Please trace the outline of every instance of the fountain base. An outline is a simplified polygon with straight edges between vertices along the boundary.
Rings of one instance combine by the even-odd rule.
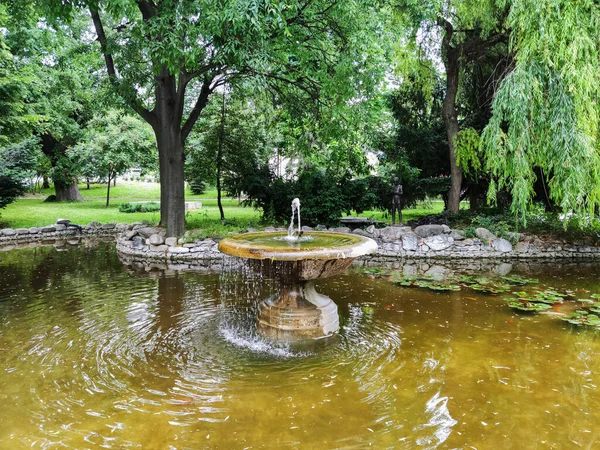
[[[299,281],[292,284],[285,283],[281,287],[280,292],[261,303],[258,330],[264,335],[273,338],[291,340],[311,338],[315,339],[329,336],[339,330],[339,319],[337,305],[328,297],[316,292],[313,281]]]

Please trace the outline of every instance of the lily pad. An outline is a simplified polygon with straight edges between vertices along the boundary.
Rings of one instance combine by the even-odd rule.
[[[538,279],[535,279],[523,277],[517,275],[513,275],[511,276],[507,276],[499,277],[503,280],[511,284],[516,285],[536,284],[539,282]]]
[[[495,294],[502,293],[506,292],[510,290],[510,286],[506,283],[494,282],[489,282],[472,284],[468,287],[479,292],[490,294]]]
[[[591,327],[599,329],[600,327],[600,317],[594,314],[590,314],[586,311],[580,310],[572,313],[567,317],[561,319],[575,326],[582,326]]]
[[[522,299],[514,299],[511,301],[509,301],[508,306],[514,309],[525,312],[539,312],[547,310],[552,308],[552,306],[548,304],[544,303],[532,302]]]

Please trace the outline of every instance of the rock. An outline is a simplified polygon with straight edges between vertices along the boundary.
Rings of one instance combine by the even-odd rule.
[[[137,230],[131,230],[124,234],[125,239],[130,240],[134,239],[132,238],[134,237],[138,235],[138,234]]]
[[[175,237],[169,237],[165,239],[164,240],[165,245],[169,246],[169,247],[178,245],[177,244],[177,238]]]
[[[402,228],[398,227],[386,227],[379,230],[379,236],[383,242],[393,242],[398,240],[402,238],[405,233]]]
[[[52,225],[48,225],[50,226],[45,226],[40,228],[40,231],[43,233],[47,233],[54,232],[56,231],[56,227]]]
[[[137,229],[138,234],[143,237],[145,238],[149,238],[150,236],[154,234],[158,234],[162,231],[160,228],[152,227],[142,227]]]
[[[464,240],[465,238],[464,234],[460,231],[453,230],[452,232],[451,230],[450,237],[451,237],[456,241]]]
[[[349,233],[351,232],[350,228],[346,227],[336,227],[335,229],[334,227],[332,231],[338,233]]]
[[[67,225],[71,223],[71,220],[62,218],[58,218],[60,219],[57,219],[56,224],[58,224]]]
[[[95,229],[99,228],[103,225],[99,222],[97,221],[93,221],[88,224],[88,227]]]
[[[166,245],[151,245],[153,244],[149,245],[149,249],[152,251],[167,252],[169,247]]]
[[[480,227],[475,230],[475,233],[478,238],[485,242],[486,241],[492,241],[498,238],[491,232],[485,228]]]
[[[316,231],[327,231],[327,226],[320,224],[318,224],[315,228]]]
[[[194,251],[191,249],[196,248],[197,248],[197,245],[194,243],[187,243],[182,245],[182,246],[190,249],[190,251]],[[166,242],[165,243],[166,245],[170,245]]]
[[[6,228],[1,230],[1,234],[4,236],[12,236],[17,234],[16,231],[10,228]]]
[[[55,227],[56,231],[60,232],[61,231],[65,231],[67,229],[67,225],[63,224],[56,224]]]
[[[302,226],[302,231],[312,231],[313,229],[312,227],[306,226]]]
[[[374,225],[371,225],[367,227],[365,231],[370,234],[374,234],[375,230],[376,229]]]
[[[17,235],[24,235],[29,234],[29,229],[23,228],[16,228],[15,231]]]
[[[414,233],[407,233],[402,236],[402,248],[406,251],[416,251],[418,248],[418,236]]]
[[[40,229],[36,227],[33,227],[29,228],[29,233],[32,234],[38,234],[40,233]]]
[[[492,247],[497,251],[503,253],[511,252],[513,249],[512,245],[508,240],[501,238],[499,238],[492,241]]]
[[[453,245],[454,239],[448,235],[444,234],[440,234],[442,235],[437,235],[428,237],[424,239],[424,243],[432,250],[437,251],[443,250]]]
[[[168,249],[169,253],[189,253],[190,251],[190,249],[185,247],[169,247]]]
[[[177,242],[179,245],[183,245],[185,243],[185,239],[181,238],[180,237],[177,241]]]
[[[275,227],[269,226],[270,227],[265,227],[264,230],[266,232],[274,232],[276,231]]]
[[[123,240],[119,242],[120,245],[125,247],[129,247],[129,248],[133,247],[133,242],[129,240]]]
[[[422,225],[417,227],[416,227],[414,231],[419,237],[426,238],[431,236],[444,234],[444,229],[442,225]]]
[[[165,243],[165,239],[159,234],[154,234],[149,237],[149,244],[152,245],[156,246],[161,245]]]
[[[352,230],[352,234],[354,234],[366,237],[372,237],[372,235],[366,231],[359,228]]]
[[[521,253],[527,253],[529,249],[529,243],[525,242],[519,242],[515,245],[514,249],[516,252]]]
[[[118,223],[115,228],[116,228],[117,231],[121,232],[125,231],[129,229],[129,225],[126,223]]]
[[[452,230],[448,225],[444,224],[441,225],[444,233],[446,234],[450,234],[452,231]]]
[[[428,245],[424,244],[423,243],[420,247],[420,250],[423,252],[428,252],[430,249]]]
[[[116,228],[116,224],[112,223],[107,223],[109,224],[103,224],[101,227],[101,229],[106,230],[112,230]]]
[[[143,248],[146,246],[145,239],[141,236],[135,236],[132,240],[133,244],[133,248],[137,248],[138,249]]]

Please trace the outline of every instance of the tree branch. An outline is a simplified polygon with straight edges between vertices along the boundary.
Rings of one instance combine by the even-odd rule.
[[[123,88],[117,75],[114,60],[112,56],[108,50],[107,39],[99,12],[91,6],[89,8],[91,16],[98,38],[105,61],[109,79],[112,85],[120,92]],[[144,120],[154,127],[156,123],[156,116],[150,111],[143,106],[137,97],[137,93],[133,87],[127,89],[131,95],[121,95],[135,112],[139,114]]]
[[[199,95],[193,108],[188,118],[182,127],[182,138],[184,142],[186,140],[193,127],[197,121],[202,111],[208,102],[208,98],[213,91],[214,87],[210,86],[214,78],[214,77],[204,79]]]

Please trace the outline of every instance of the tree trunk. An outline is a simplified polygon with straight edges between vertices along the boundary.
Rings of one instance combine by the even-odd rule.
[[[42,188],[45,189],[49,189],[50,187],[49,180],[47,175],[43,175],[43,181]]]
[[[86,178],[87,188],[87,190],[90,190],[90,179],[88,178]]]
[[[220,213],[221,220],[225,220],[224,213],[221,198],[221,174],[223,154],[224,129],[225,123],[225,93],[223,93],[222,105],[221,114],[221,124],[220,128],[218,148],[217,157],[217,172],[216,176],[217,198],[218,205]]]
[[[452,25],[446,22],[446,30],[442,45],[443,58],[446,71],[446,90],[443,102],[442,111],[443,118],[446,129],[449,151],[451,179],[451,185],[448,197],[448,203],[447,208],[450,213],[458,213],[460,205],[460,197],[462,182],[462,170],[458,164],[456,158],[454,140],[459,130],[458,117],[456,106],[456,99],[459,81],[459,69],[460,47],[452,47],[450,43],[453,31]]]
[[[104,207],[108,208],[109,206],[110,193],[111,181],[111,174],[109,170],[108,176],[107,193],[106,202],[106,206]]]
[[[116,187],[116,173],[113,179],[113,187]]]
[[[167,227],[167,237],[177,237],[183,235],[185,228],[185,207],[184,156],[184,140],[181,128],[181,112],[176,111],[177,95],[175,79],[167,70],[163,69],[157,80],[156,95],[156,105],[155,109],[157,121],[154,129],[158,145],[161,192],[161,217],[160,224]]]
[[[80,192],[76,180],[70,184],[66,184],[59,182],[55,181],[54,184],[55,188],[55,192],[57,201],[83,201],[83,197],[82,197]]]

